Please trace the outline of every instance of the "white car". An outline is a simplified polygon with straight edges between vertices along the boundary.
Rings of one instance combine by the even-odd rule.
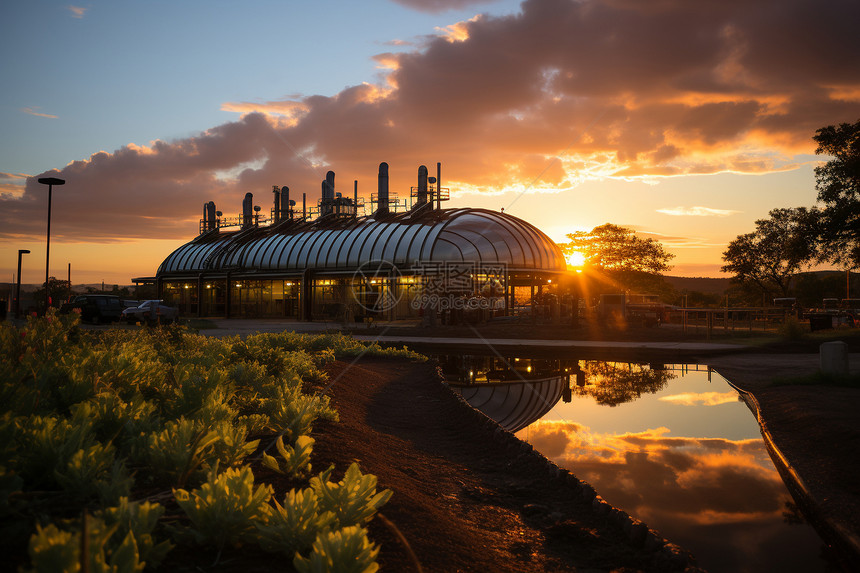
[[[162,300],[147,300],[140,303],[137,307],[127,308],[122,311],[122,315],[123,319],[130,323],[139,322],[144,322],[150,324],[160,323],[164,324],[168,324],[178,319],[179,313],[177,308],[164,305]]]

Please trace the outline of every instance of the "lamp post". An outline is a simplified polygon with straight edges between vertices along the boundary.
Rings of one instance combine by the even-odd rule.
[[[49,265],[50,243],[51,204],[52,198],[52,186],[55,185],[59,186],[65,184],[65,180],[53,177],[49,177],[45,178],[39,178],[38,183],[48,185],[48,207],[47,230],[46,257],[45,301],[46,303],[45,312],[47,313],[50,303],[49,280]]]
[[[29,250],[21,249],[18,251],[16,292],[15,301],[14,318],[19,320],[20,316],[20,294],[21,280],[22,258],[22,254],[28,254],[31,252]]]

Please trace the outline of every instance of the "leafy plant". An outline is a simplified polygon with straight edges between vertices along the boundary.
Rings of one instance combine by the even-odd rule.
[[[215,462],[216,456],[214,455],[215,445],[219,438],[217,433],[197,421],[182,418],[177,422],[166,422],[164,430],[147,435],[144,457],[156,478],[174,483],[179,487],[184,487],[190,478],[196,474],[203,473]]]
[[[116,536],[124,539],[127,535],[131,534],[135,540],[140,561],[149,566],[156,568],[172,548],[173,544],[166,540],[157,543],[153,533],[165,509],[158,504],[146,502],[139,503],[129,502],[128,498],[122,497],[117,506],[106,509],[104,513],[104,518],[106,523],[117,526]]]
[[[123,496],[127,496],[132,484],[132,480],[128,475],[123,464],[115,461],[114,456],[114,449],[112,445],[99,443],[79,450],[72,455],[65,467],[56,469],[54,473],[57,483],[73,497],[83,500],[96,496],[107,502],[112,502]]]
[[[343,527],[353,525],[364,525],[390,499],[392,492],[388,489],[376,493],[377,478],[369,474],[362,474],[357,463],[352,463],[347,470],[341,482],[334,483],[328,480],[334,467],[329,468],[310,480],[310,484],[320,500],[320,506],[323,511],[330,511],[335,514],[338,526]]]
[[[380,568],[375,560],[379,550],[368,540],[366,530],[357,526],[350,526],[338,530],[321,532],[314,542],[310,555],[306,558],[300,554],[296,554],[293,563],[298,573],[374,573]]]
[[[313,421],[321,417],[332,418],[336,419],[336,414],[329,407],[329,400],[327,396],[311,396],[303,394],[299,388],[282,387],[277,390],[275,397],[265,401],[263,407],[269,416],[271,429],[284,435],[288,441],[293,442],[301,435],[311,434]]]
[[[245,541],[256,541],[256,524],[265,522],[269,500],[273,490],[267,485],[254,486],[254,477],[250,467],[246,466],[238,469],[229,469],[222,473],[217,473],[217,467],[210,470],[207,480],[201,487],[190,492],[182,489],[174,489],[174,496],[178,504],[191,520],[192,526],[187,532],[196,543],[209,544],[222,548],[227,544],[238,545]]]
[[[270,506],[264,523],[257,523],[260,546],[267,551],[283,553],[292,557],[297,551],[307,551],[312,545],[318,534],[329,529],[335,522],[334,513],[326,511],[320,512],[318,499],[311,487],[301,490],[290,490],[285,496],[283,506],[273,499],[274,506]]]
[[[259,444],[260,440],[247,441],[248,431],[244,425],[225,421],[216,423],[213,429],[218,438],[214,445],[213,453],[221,467],[231,467],[243,461],[245,457],[254,452]]]
[[[276,455],[264,455],[264,465],[297,481],[310,473],[314,440],[308,435],[317,419],[338,419],[326,396],[310,396],[301,390],[307,381],[325,380],[323,366],[338,356],[361,353],[401,354],[335,334],[319,337],[289,333],[221,338],[201,337],[182,327],[130,330],[80,331],[77,315],[30,318],[24,330],[0,322],[0,476],[0,532],[14,559],[19,559],[28,540],[32,567],[37,571],[79,570],[87,562],[89,571],[138,571],[161,563],[172,545],[155,537],[164,510],[156,504],[128,501],[135,486],[171,483],[176,501],[191,521],[189,528],[172,527],[178,538],[224,547],[228,544],[250,543],[292,556],[309,551],[308,564],[331,558],[334,567],[374,567],[375,551],[363,530],[344,530],[332,536],[332,529],[365,524],[392,493],[376,491],[376,479],[351,466],[340,483],[330,483],[331,469],[312,479],[310,488],[287,493],[282,504],[269,502],[273,491],[268,485],[255,486],[253,472],[244,459],[259,446],[258,437],[267,431],[280,434]],[[97,503],[108,509],[79,521],[64,519]]]
[[[134,535],[128,532],[117,545],[112,545],[108,542],[118,529],[117,525],[107,526],[101,518],[84,516],[86,544],[81,542],[83,534],[79,531],[69,531],[60,529],[54,524],[50,524],[45,527],[37,526],[36,532],[31,538],[29,546],[30,557],[34,567],[32,571],[50,573],[59,571],[72,572],[81,570],[81,548],[86,547],[86,560],[89,571],[109,573],[135,573],[143,571],[145,564],[140,561]]]
[[[279,436],[275,445],[280,456],[280,460],[263,452],[262,458],[262,465],[278,473],[298,478],[302,477],[311,471],[311,465],[310,458],[315,440],[308,436],[299,436],[293,446],[285,446],[283,442],[283,437]]]

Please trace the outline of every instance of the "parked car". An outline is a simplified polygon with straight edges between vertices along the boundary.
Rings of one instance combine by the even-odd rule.
[[[124,307],[121,300],[118,296],[110,295],[87,294],[87,295],[77,295],[71,302],[63,304],[60,309],[60,313],[67,313],[79,308],[81,315],[81,320],[85,322],[90,322],[94,324],[117,322],[122,318],[122,314]]]
[[[122,311],[122,318],[130,323],[140,322],[144,322],[148,324],[153,324],[157,323],[168,324],[178,319],[179,313],[178,308],[164,305],[162,300],[147,300],[140,303],[137,307],[127,308]]]

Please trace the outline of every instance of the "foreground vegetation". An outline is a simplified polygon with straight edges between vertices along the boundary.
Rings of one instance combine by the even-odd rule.
[[[211,546],[208,558],[218,561],[224,548],[248,546],[286,555],[297,571],[375,571],[377,550],[367,536],[367,524],[392,493],[377,490],[375,476],[362,474],[356,463],[347,468],[340,481],[332,477],[339,467],[312,473],[313,425],[319,419],[337,420],[326,396],[304,393],[304,382],[324,383],[323,366],[336,358],[367,354],[418,357],[414,353],[368,346],[343,335],[264,334],[218,339],[196,335],[181,327],[136,330],[80,331],[77,315],[50,315],[44,319],[30,318],[24,328],[0,324],[0,537],[5,558],[28,564],[34,571],[95,571],[128,572],[156,568],[175,547]],[[255,474],[281,475],[295,487],[276,495],[271,485],[257,482]]]

